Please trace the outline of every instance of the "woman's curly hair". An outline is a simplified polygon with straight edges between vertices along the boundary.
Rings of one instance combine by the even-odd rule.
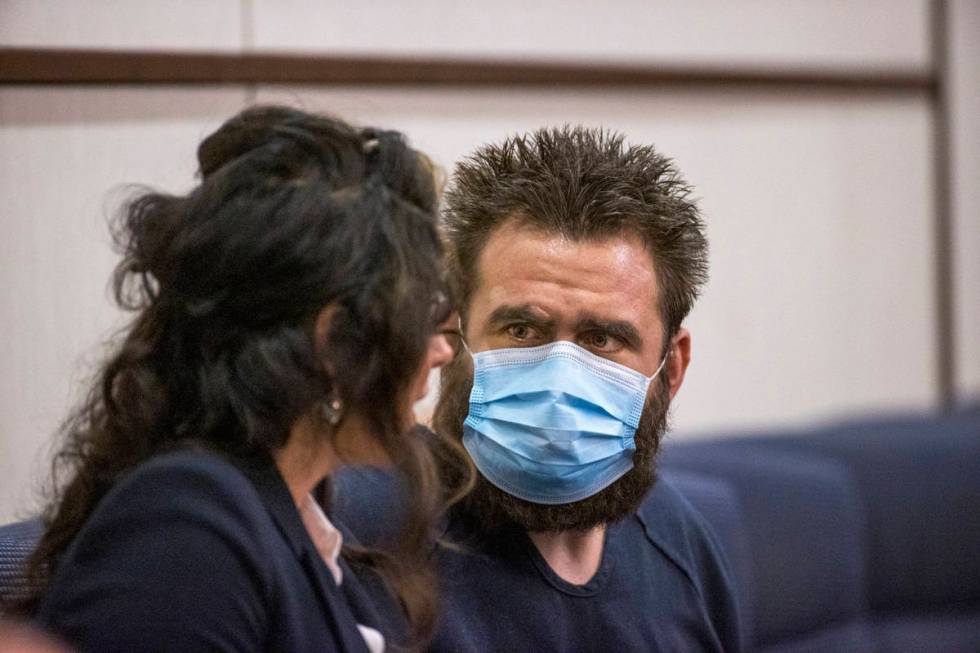
[[[252,107],[229,120],[199,145],[200,183],[185,196],[144,192],[128,204],[115,225],[114,236],[123,256],[112,279],[117,303],[136,314],[99,370],[88,396],[62,426],[63,446],[56,455],[43,537],[29,562],[29,576],[38,590],[21,608],[28,611],[36,605],[61,556],[103,496],[123,475],[152,456],[180,447],[201,446],[230,455],[271,453],[285,445],[292,425],[328,396],[339,396],[348,408],[367,418],[374,435],[412,487],[413,503],[399,551],[387,556],[357,555],[382,566],[393,579],[418,642],[430,636],[434,622],[434,592],[427,554],[432,522],[447,494],[440,484],[433,450],[448,451],[405,431],[403,417],[408,383],[422,363],[430,336],[449,310],[441,266],[442,252],[436,228],[437,192],[429,159],[408,147],[398,132],[354,128],[340,120],[282,107]],[[325,342],[316,342],[313,324],[326,306],[335,306]]]

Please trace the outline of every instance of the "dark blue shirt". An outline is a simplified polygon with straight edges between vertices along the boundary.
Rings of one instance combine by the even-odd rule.
[[[731,576],[712,534],[701,517],[668,483],[660,479],[636,514],[608,527],[600,566],[594,577],[584,585],[569,584],[552,571],[524,531],[516,528],[492,537],[476,535],[454,525],[451,539],[463,542],[463,552],[444,547],[441,554],[442,618],[432,651],[485,653],[502,651],[621,652],[683,652],[712,651],[734,653],[740,650],[738,619]]]
[[[581,587],[565,582],[551,570],[525,532],[517,528],[491,536],[467,528],[467,519],[450,519],[446,540],[453,545],[439,548],[441,615],[432,650],[437,652],[490,653],[507,651],[616,652],[716,652],[737,653],[742,650],[739,615],[732,573],[712,531],[705,520],[666,478],[660,478],[634,515],[608,527],[601,563],[596,576]],[[332,519],[345,526],[363,543],[370,545],[395,535],[404,512],[404,487],[391,475],[376,468],[350,468],[335,476]],[[388,641],[398,641],[397,632],[385,631]]]

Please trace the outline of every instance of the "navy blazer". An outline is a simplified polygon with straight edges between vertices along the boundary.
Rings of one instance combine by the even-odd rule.
[[[152,458],[125,477],[104,497],[64,554],[36,614],[37,623],[83,651],[338,651],[368,653],[349,604],[310,540],[290,493],[270,458],[234,462],[204,451],[183,451]]]

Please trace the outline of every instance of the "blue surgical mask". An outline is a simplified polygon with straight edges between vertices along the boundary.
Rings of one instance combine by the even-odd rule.
[[[539,504],[566,504],[586,498],[607,487],[633,467],[634,438],[650,384],[663,368],[666,356],[653,376],[647,377],[637,371],[595,355],[571,342],[560,341],[537,347],[490,350],[474,354],[474,380],[462,442],[479,470],[489,482],[513,496]]]

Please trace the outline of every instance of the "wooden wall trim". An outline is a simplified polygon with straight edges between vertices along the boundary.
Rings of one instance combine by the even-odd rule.
[[[242,54],[91,50],[0,48],[0,85],[170,85],[227,84],[495,86],[590,87],[634,86],[711,87],[720,86],[851,91],[935,92],[937,80],[931,71],[883,69],[840,70],[798,68],[588,64],[582,63],[503,60],[333,56],[268,53]]]

